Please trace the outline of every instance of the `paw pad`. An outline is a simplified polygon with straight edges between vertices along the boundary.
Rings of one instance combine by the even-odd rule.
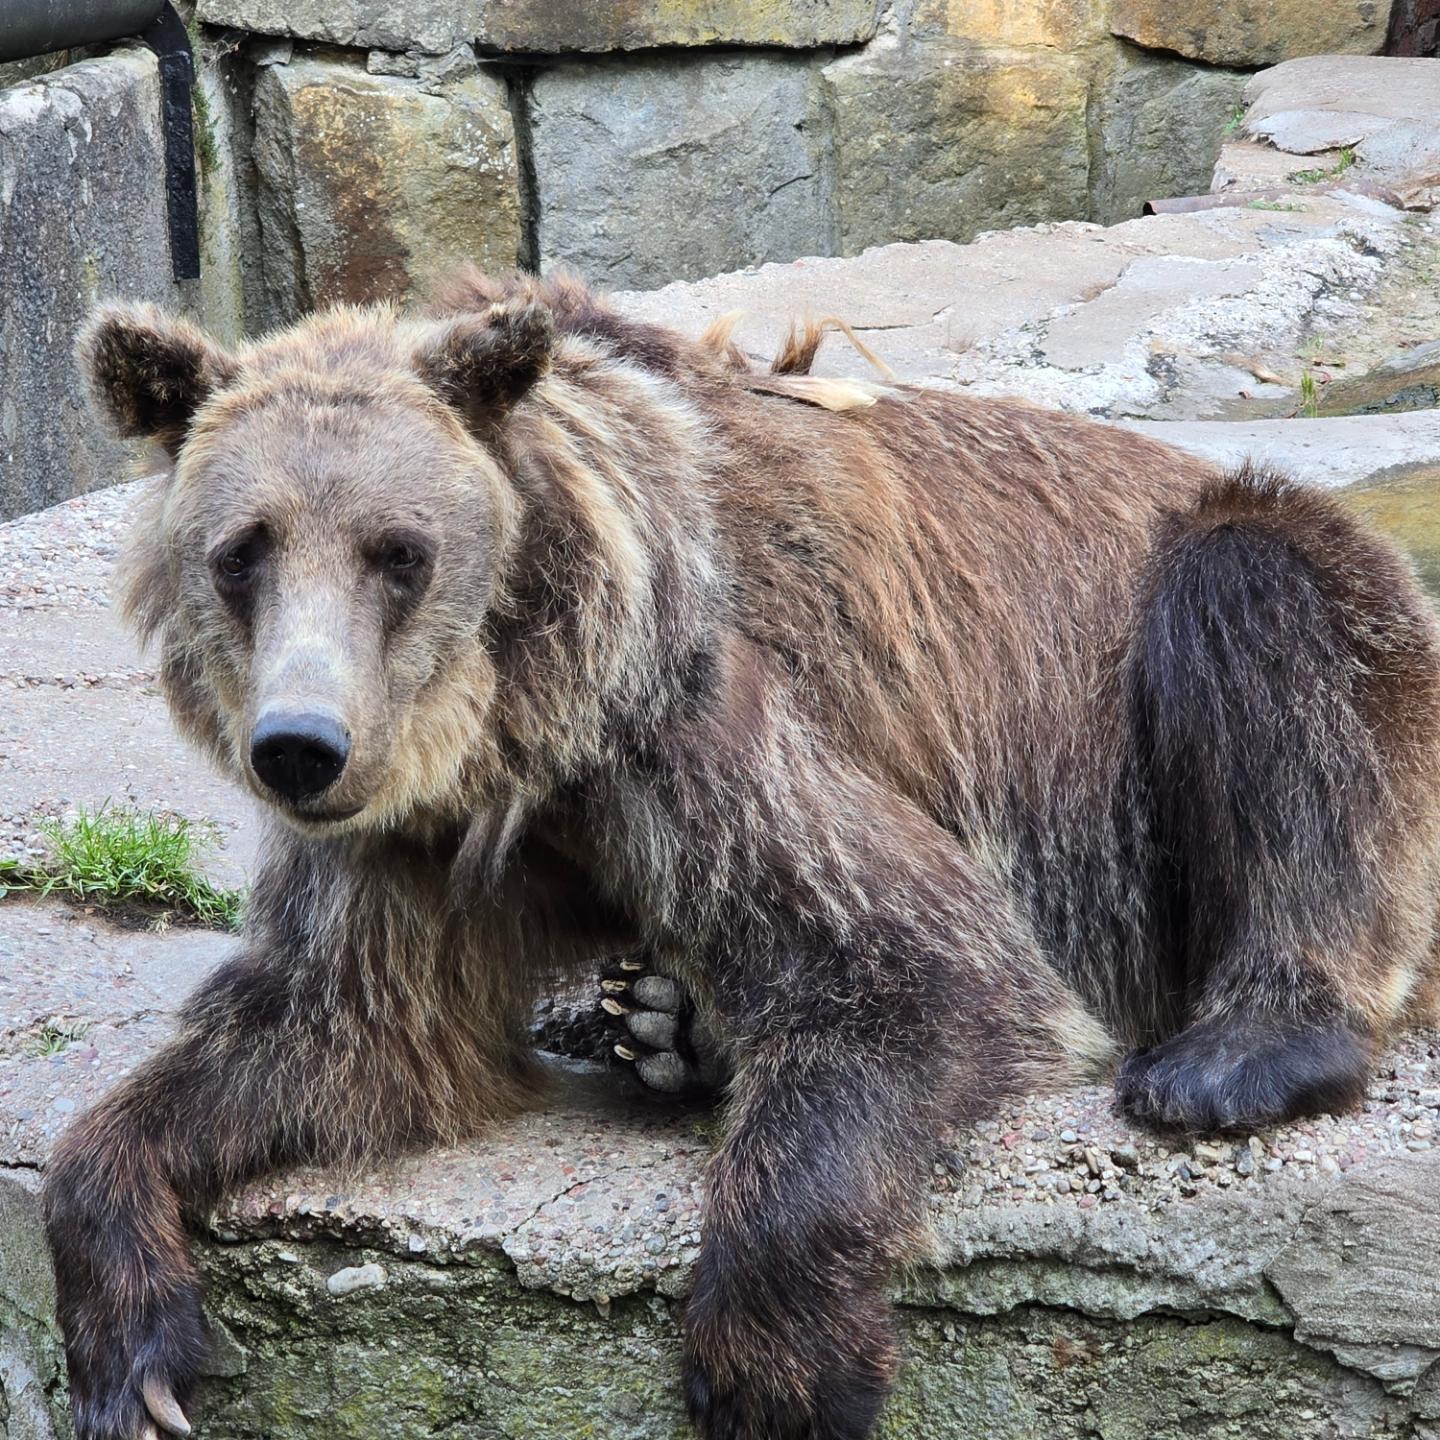
[[[638,1079],[649,1089],[668,1094],[693,1094],[713,1091],[724,1081],[720,1049],[697,1007],[675,979],[652,972],[645,959],[626,957],[606,968],[600,976],[600,1009],[616,1035],[612,1048],[613,1057],[632,1067]]]

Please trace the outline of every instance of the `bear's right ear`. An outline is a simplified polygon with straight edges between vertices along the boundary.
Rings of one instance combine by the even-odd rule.
[[[486,310],[438,323],[416,351],[415,363],[422,380],[464,416],[471,429],[481,435],[498,430],[512,407],[548,371],[554,339],[554,319],[548,307],[535,301],[513,301],[493,304]]]
[[[196,409],[234,375],[235,363],[193,326],[146,304],[113,304],[100,307],[85,330],[79,344],[80,360],[97,403],[123,437],[144,437],[160,443],[174,458],[185,439]]]

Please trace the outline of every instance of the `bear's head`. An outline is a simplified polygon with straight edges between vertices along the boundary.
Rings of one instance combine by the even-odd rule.
[[[554,323],[545,305],[516,300],[444,320],[405,321],[388,309],[331,311],[254,345],[230,351],[181,321],[146,306],[106,306],[88,329],[81,354],[97,400],[122,435],[153,439],[171,461],[125,567],[126,606],[144,637],[159,636],[166,694],[183,729],[289,821],[312,833],[390,826],[445,803],[495,743],[484,714],[496,687],[485,622],[500,603],[508,558],[516,544],[518,500],[501,458],[506,416],[549,366]]]

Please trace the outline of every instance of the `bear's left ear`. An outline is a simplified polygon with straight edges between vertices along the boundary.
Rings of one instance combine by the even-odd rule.
[[[121,436],[146,438],[159,442],[174,458],[185,439],[195,412],[212,394],[234,377],[235,363],[195,327],[147,304],[113,304],[100,307],[80,338],[79,355],[95,399]]]
[[[415,364],[422,379],[461,414],[477,434],[498,429],[513,406],[548,370],[554,341],[554,317],[544,304],[512,301],[493,305],[483,312],[459,316],[437,324],[416,351]]]

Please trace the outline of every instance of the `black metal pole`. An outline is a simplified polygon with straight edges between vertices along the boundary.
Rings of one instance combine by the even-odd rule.
[[[173,276],[177,280],[191,280],[200,276],[199,223],[191,90],[194,82],[193,54],[187,30],[172,4],[168,3],[139,36],[157,55],[161,88],[162,124],[165,140],[166,194]]]
[[[140,33],[155,20],[165,0],[0,0],[0,62],[46,54],[59,50],[109,42]]]

